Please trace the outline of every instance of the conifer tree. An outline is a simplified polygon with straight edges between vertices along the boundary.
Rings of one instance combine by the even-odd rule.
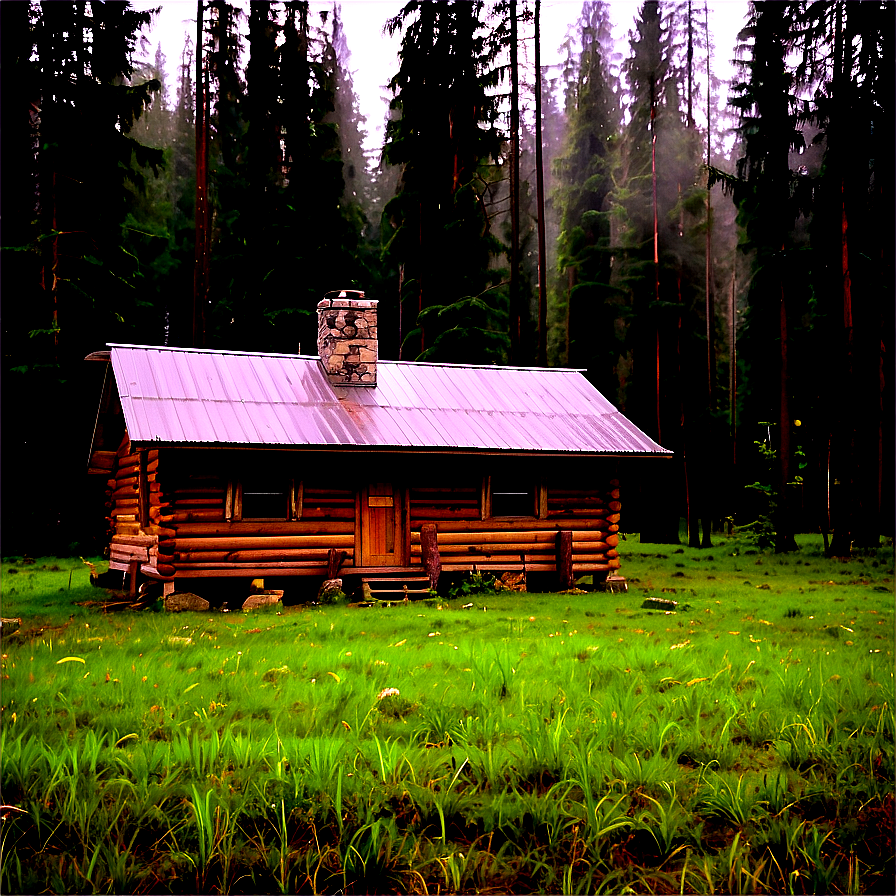
[[[136,284],[140,262],[128,252],[127,218],[144,183],[144,171],[159,166],[163,152],[142,146],[127,133],[161,85],[155,79],[130,84],[137,34],[150,17],[125,3],[62,2],[34,4],[0,3],[0,33],[3,44],[2,130],[4,137],[3,243],[4,321],[3,409],[5,418],[22,423],[34,418],[36,408],[52,409],[52,427],[76,445],[90,443],[82,392],[91,378],[81,359],[108,341],[137,341],[141,317]],[[4,442],[3,511],[17,522],[5,528],[7,550],[16,550],[10,537],[50,552],[69,552],[72,542],[85,538],[83,454],[57,451],[54,438],[27,436]]]
[[[600,2],[584,4],[578,25],[581,43],[580,55],[569,63],[571,76],[566,89],[567,135],[563,155],[555,161],[556,189],[553,200],[562,224],[558,243],[559,266],[568,287],[567,300],[568,365],[587,368],[590,379],[606,396],[617,397],[616,360],[624,350],[618,336],[625,312],[612,279],[611,211],[610,202],[622,116],[618,80],[612,67],[613,49],[608,5]]]
[[[385,209],[393,230],[386,253],[387,261],[400,270],[400,318],[402,358],[442,358],[455,361],[481,361],[501,358],[507,347],[506,296],[495,290],[500,274],[490,267],[491,258],[501,250],[483,207],[484,181],[482,166],[498,153],[499,136],[495,127],[495,103],[484,88],[494,77],[484,40],[481,2],[422,3],[412,0],[387,26],[392,33],[403,29],[400,69],[392,81],[394,118],[388,123],[385,161],[401,168],[398,193]]]

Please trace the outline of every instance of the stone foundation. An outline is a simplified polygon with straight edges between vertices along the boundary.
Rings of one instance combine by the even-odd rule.
[[[319,326],[318,331],[318,350],[323,367],[332,385],[353,385],[376,386],[377,345],[377,301],[363,299],[364,292],[346,290],[328,294],[318,305]]]

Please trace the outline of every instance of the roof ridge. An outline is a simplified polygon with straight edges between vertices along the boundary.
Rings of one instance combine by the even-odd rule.
[[[585,373],[587,368],[524,366],[494,364],[417,361],[409,361],[379,358],[376,363],[381,364],[422,367],[438,367],[546,372],[557,373]],[[320,360],[318,355],[248,351],[187,347],[107,343],[107,348],[138,349],[160,351],[259,357],[286,358],[314,361]]]

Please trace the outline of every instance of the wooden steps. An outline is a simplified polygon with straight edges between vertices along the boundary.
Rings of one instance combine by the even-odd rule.
[[[361,586],[364,599],[368,601],[375,600],[397,601],[422,598],[430,595],[430,581],[428,576],[421,576],[418,569],[413,569],[405,572],[401,575],[373,575],[363,576],[361,580]],[[397,570],[390,569],[383,571],[393,572]]]

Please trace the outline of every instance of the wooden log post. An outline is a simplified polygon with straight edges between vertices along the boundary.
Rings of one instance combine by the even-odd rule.
[[[438,532],[435,524],[430,523],[422,525],[420,537],[422,561],[424,568],[429,576],[431,588],[436,590],[441,571],[441,562],[438,541]]]
[[[136,597],[137,591],[137,576],[140,564],[140,560],[133,559],[128,562],[128,593],[131,598]]]
[[[557,532],[556,551],[556,566],[561,590],[567,590],[572,588],[574,584],[572,542],[573,533],[568,530],[561,530]]]
[[[327,580],[334,579],[338,576],[339,569],[344,561],[346,556],[346,551],[333,548],[329,548],[327,558]]]

